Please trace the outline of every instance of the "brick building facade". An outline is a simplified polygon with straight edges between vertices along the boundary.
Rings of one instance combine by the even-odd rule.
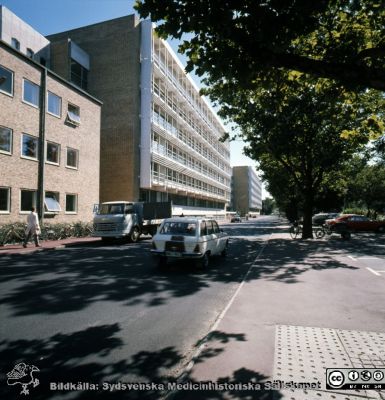
[[[25,221],[25,216],[33,205],[44,209],[44,217],[54,217],[53,222],[88,221],[92,219],[93,204],[98,202],[99,196],[100,109],[101,103],[32,59],[4,42],[0,40],[0,224],[20,220]]]

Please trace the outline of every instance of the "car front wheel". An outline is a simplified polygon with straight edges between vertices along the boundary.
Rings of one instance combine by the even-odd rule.
[[[209,256],[206,252],[202,258],[198,260],[197,265],[198,267],[202,269],[206,269],[209,265]]]
[[[385,225],[383,226],[378,227],[377,232],[380,233],[385,233]]]

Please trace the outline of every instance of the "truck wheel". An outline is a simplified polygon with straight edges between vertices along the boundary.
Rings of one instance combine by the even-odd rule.
[[[134,243],[136,243],[138,241],[140,234],[140,232],[138,228],[136,227],[134,227],[130,234],[130,241]]]
[[[208,268],[209,264],[209,257],[208,253],[205,253],[204,256],[197,261],[197,265],[200,269],[204,269]]]

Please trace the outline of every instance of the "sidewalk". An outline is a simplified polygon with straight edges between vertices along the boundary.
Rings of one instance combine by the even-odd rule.
[[[36,247],[31,241],[26,249],[21,244],[0,246],[0,256],[4,255],[19,254],[24,254],[43,251],[50,250],[54,250],[67,247],[73,246],[84,243],[95,243],[100,242],[101,238],[89,237],[84,238],[69,238],[60,240],[40,241],[40,247]]]
[[[385,335],[383,326],[368,318],[357,321],[354,317],[362,305],[359,297],[351,291],[352,284],[365,272],[348,264],[344,264],[334,255],[329,256],[324,249],[331,249],[326,241],[292,241],[286,233],[272,234],[267,245],[263,248],[236,292],[210,332],[200,345],[195,357],[181,377],[180,382],[208,382],[234,384],[244,382],[262,383],[259,389],[234,390],[184,391],[175,392],[170,396],[173,400],[210,399],[312,400],[319,398],[325,400],[345,400],[382,399],[380,392],[360,390],[356,391],[326,390],[326,368],[369,367],[362,361],[362,356],[385,360],[381,348],[385,349]],[[317,390],[283,389],[279,386],[266,391],[263,382],[280,382],[313,383]],[[340,300],[345,298],[351,308],[346,310]],[[346,292],[338,289],[346,285]],[[380,285],[376,290],[381,291]]]

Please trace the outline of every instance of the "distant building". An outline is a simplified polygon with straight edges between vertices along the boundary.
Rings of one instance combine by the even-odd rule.
[[[242,215],[260,211],[262,207],[262,189],[261,182],[253,168],[249,166],[240,166],[236,167],[233,167],[232,184],[232,209],[238,212]]]
[[[51,46],[51,65],[54,71],[103,100],[101,131],[101,160],[100,201],[116,200],[157,201],[172,200],[175,214],[225,216],[225,205],[230,201],[231,174],[229,144],[218,141],[224,133],[224,128],[216,114],[199,94],[199,91],[168,44],[156,36],[151,21],[139,21],[136,16],[132,15],[48,36]]]
[[[20,220],[25,221],[25,216],[34,205],[46,217],[55,217],[54,222],[73,221],[90,221],[92,217],[93,204],[99,201],[100,108],[101,102],[49,70],[45,65],[49,65],[49,42],[41,35],[1,5],[0,10],[0,179],[0,224]]]

